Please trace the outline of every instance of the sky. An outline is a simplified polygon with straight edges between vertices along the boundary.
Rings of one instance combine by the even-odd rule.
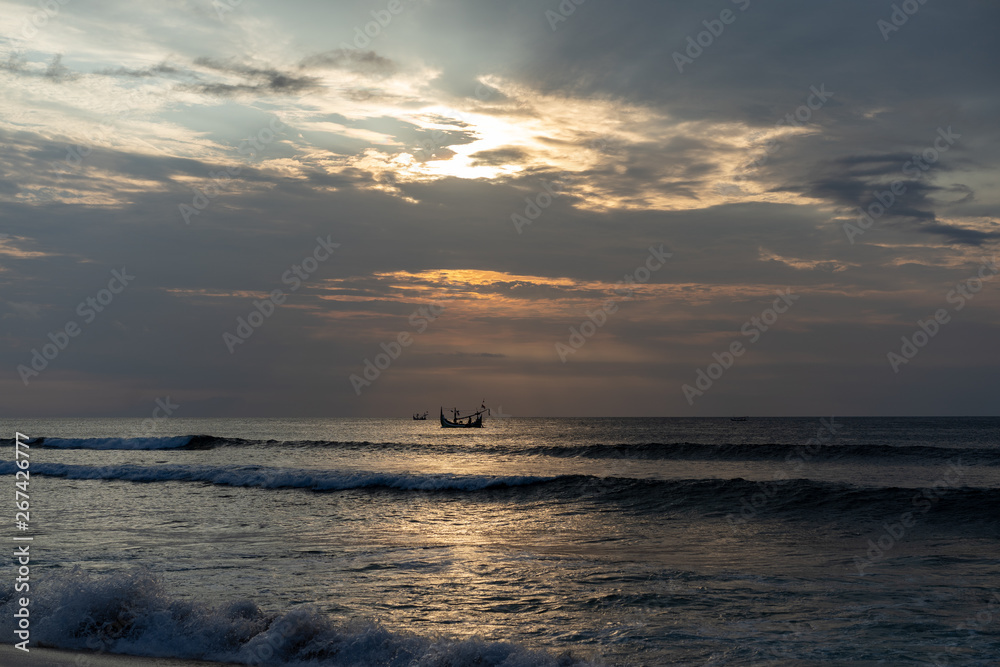
[[[453,406],[518,416],[999,415],[1000,280],[997,267],[1000,146],[999,4],[987,0],[654,2],[650,0],[380,0],[331,2],[222,0],[0,2],[0,414],[10,417],[148,416],[164,399],[174,417],[302,417],[401,416]]]

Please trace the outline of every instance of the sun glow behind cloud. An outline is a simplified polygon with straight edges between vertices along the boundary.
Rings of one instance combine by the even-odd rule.
[[[790,3],[755,8],[756,27],[742,22],[681,77],[671,69],[669,51],[705,19],[698,3],[640,3],[642,14],[597,4],[552,32],[540,12],[502,3],[414,2],[363,49],[341,48],[356,26],[372,20],[365,3],[234,3],[221,21],[210,3],[64,3],[31,40],[17,36],[21,22],[40,11],[36,1],[0,2],[11,27],[0,30],[0,205],[10,239],[0,244],[0,271],[15,303],[0,301],[5,324],[32,313],[64,319],[116,261],[143,267],[142,280],[113,307],[134,337],[89,337],[56,365],[96,382],[127,365],[144,370],[153,344],[184,350],[171,391],[197,376],[232,398],[255,372],[307,378],[320,365],[326,392],[332,368],[344,370],[407,327],[407,315],[423,304],[442,301],[448,309],[399,367],[428,368],[453,383],[522,366],[518,379],[537,386],[548,380],[535,370],[548,363],[583,383],[605,381],[583,368],[590,362],[630,364],[650,389],[670,393],[788,286],[803,300],[740,364],[742,369],[777,360],[771,394],[790,400],[797,373],[779,367],[813,353],[807,380],[836,364],[856,378],[861,346],[874,345],[869,380],[888,396],[878,348],[942,304],[948,290],[996,252],[996,180],[994,97],[961,47],[929,52],[915,22],[887,48],[877,34],[846,51],[829,48],[867,19],[862,2],[837,5],[821,22],[801,21],[827,9]],[[270,293],[282,271],[302,257],[317,236],[332,233],[344,251],[305,282],[234,361],[219,353],[217,333]],[[841,227],[900,173],[898,157],[924,150],[930,129],[951,122],[962,138],[858,243],[848,243]],[[613,298],[621,310],[570,364],[562,365],[551,347],[601,304]],[[965,336],[992,335],[997,292],[992,282],[935,343],[936,351]],[[636,266],[649,244],[665,242],[675,254],[666,269],[624,294],[615,280]],[[802,103],[810,85],[824,82],[838,93],[800,127],[775,128],[775,122]],[[561,193],[539,219],[518,235],[509,218],[553,181]],[[754,401],[770,378],[733,373],[712,400],[730,391]],[[884,76],[902,63],[919,68],[927,86],[886,86]],[[177,206],[208,190],[214,194],[196,224],[185,225]],[[16,351],[43,341],[48,322],[5,334]],[[984,50],[988,41],[943,36],[946,44]],[[977,21],[956,10],[950,17],[978,39]],[[255,389],[264,412],[281,400],[261,385]],[[213,192],[215,173],[238,168],[240,173]],[[804,31],[774,30],[793,16]],[[127,364],[92,364],[120,353]],[[264,145],[246,152],[246,141],[264,136]],[[826,394],[809,404],[826,410]],[[240,365],[257,353],[260,366]]]
[[[492,98],[454,98],[444,103],[429,98],[425,81],[437,72],[415,64],[372,81],[361,74],[338,70],[316,71],[316,85],[293,97],[278,91],[267,104],[242,94],[212,99],[196,94],[192,86],[237,90],[258,85],[270,70],[264,63],[243,64],[227,61],[205,65],[161,60],[141,76],[113,75],[115,63],[93,64],[90,72],[71,71],[60,79],[45,76],[46,62],[28,62],[19,71],[0,71],[0,79],[10,93],[0,105],[0,127],[58,127],[68,145],[231,162],[244,135],[207,132],[191,122],[220,108],[243,107],[248,115],[271,114],[291,128],[281,140],[291,152],[280,157],[288,174],[318,158],[325,171],[335,174],[346,168],[370,171],[379,183],[371,187],[406,198],[391,182],[430,182],[444,178],[492,180],[515,178],[528,172],[573,176],[573,205],[590,210],[682,210],[738,201],[793,202],[802,196],[772,191],[745,167],[754,149],[747,125],[702,121],[673,122],[663,113],[614,100],[584,99],[548,94],[495,77],[484,79]],[[714,165],[719,185],[715,191],[701,189],[696,196],[686,191],[690,176],[684,168],[694,158]],[[654,160],[633,155],[630,146],[679,145]],[[358,148],[323,158],[317,150],[343,142]],[[80,194],[69,194],[67,201],[95,201]],[[37,108],[31,118],[17,115],[26,107]],[[641,180],[631,175],[636,169],[648,175]],[[787,130],[776,139],[799,131]],[[249,123],[235,125],[245,131]]]
[[[198,118],[226,109],[243,110],[248,119],[265,114],[279,118],[289,130],[254,159],[256,168],[281,170],[286,177],[301,177],[316,166],[333,175],[359,169],[374,175],[370,187],[418,204],[394,183],[429,182],[446,178],[495,181],[536,173],[573,179],[570,204],[585,210],[685,210],[746,201],[821,203],[798,194],[773,190],[764,176],[748,166],[765,141],[783,141],[809,130],[784,130],[757,137],[749,126],[731,122],[675,121],[662,112],[613,99],[586,99],[544,93],[499,77],[486,77],[478,84],[490,96],[434,100],[425,82],[439,72],[418,64],[387,71],[377,78],[341,69],[296,70],[304,90],[292,96],[277,89],[267,103],[245,92],[277,79],[277,70],[263,62],[156,60],[140,76],[117,74],[113,63],[54,79],[45,75],[45,62],[28,63],[19,71],[0,71],[0,78],[11,93],[0,107],[0,127],[58,127],[68,145],[234,163],[235,150],[247,137],[218,128],[209,133],[199,126]],[[690,190],[690,166],[695,161],[715,173],[716,187]],[[69,183],[65,201],[99,203],[93,193],[75,192]],[[18,121],[17,108],[38,107],[38,114]],[[642,146],[676,146],[648,158]],[[233,93],[207,98],[195,92],[196,87]],[[253,136],[253,123],[241,122],[234,126]],[[128,198],[104,198],[105,203],[128,202]],[[58,191],[48,190],[46,197],[59,198]]]

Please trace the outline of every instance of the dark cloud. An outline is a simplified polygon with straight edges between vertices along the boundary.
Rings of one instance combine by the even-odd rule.
[[[344,90],[342,93],[345,99],[358,102],[364,102],[378,100],[382,100],[386,101],[394,99],[396,96],[386,93],[380,89],[351,87]]]
[[[933,181],[954,171],[943,157],[923,171],[917,166],[912,153],[893,153],[878,155],[850,155],[827,161],[813,160],[808,173],[797,175],[787,173],[793,166],[801,171],[803,167],[795,161],[776,160],[769,168],[769,174],[786,180],[786,184],[773,188],[777,192],[794,192],[825,200],[847,210],[850,217],[858,218],[866,214],[871,218],[917,232],[944,236],[954,243],[980,245],[995,236],[991,234],[940,222],[939,217],[952,205],[973,201],[976,192],[970,186],[958,183],[947,186],[935,185]],[[962,194],[956,201],[946,201],[944,196],[953,193]]]
[[[77,75],[71,71],[62,64],[62,54],[56,54],[46,69],[43,77],[57,81],[65,81],[74,79]]]
[[[97,72],[99,75],[142,78],[151,77],[163,74],[176,74],[182,71],[166,62],[162,62],[157,65],[145,68],[133,69],[124,67],[112,68],[106,68]]]
[[[0,63],[0,70],[7,71],[22,76],[44,78],[52,82],[66,82],[75,80],[79,77],[79,73],[72,71],[62,63],[63,54],[55,54],[43,69],[28,66],[27,61],[23,53],[11,52],[6,62]]]
[[[383,77],[393,75],[398,69],[396,63],[389,59],[378,55],[373,51],[361,51],[350,49],[335,49],[306,57],[300,61],[299,67],[303,69],[316,69],[329,68],[346,70],[361,74]]]
[[[514,147],[509,147],[485,151],[481,151],[471,154],[470,157],[474,166],[494,166],[520,162],[524,160],[528,155],[524,150]]]
[[[1000,230],[992,231],[985,231],[963,228],[951,224],[935,223],[922,225],[916,229],[922,232],[930,234],[939,235],[954,243],[967,244],[977,246],[983,246],[987,241],[1000,239]]]
[[[0,70],[3,70],[11,72],[18,72],[23,70],[25,62],[24,54],[13,50],[8,57],[7,62],[0,62]]]
[[[427,114],[423,117],[428,121],[436,124],[447,125],[463,128],[472,126],[470,124],[462,120],[436,114]]]
[[[193,64],[216,71],[243,77],[247,81],[235,84],[223,83],[209,83],[189,84],[188,88],[209,94],[222,96],[259,93],[272,94],[290,94],[320,88],[320,78],[313,76],[300,76],[270,68],[261,68],[233,61],[221,61],[206,57],[196,58]]]

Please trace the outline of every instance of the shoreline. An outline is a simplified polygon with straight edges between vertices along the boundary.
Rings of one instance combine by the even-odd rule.
[[[222,665],[242,665],[245,663],[223,663],[173,658],[156,658],[119,654],[32,647],[27,653],[9,644],[0,644],[0,663],[6,667],[192,667],[218,667]]]

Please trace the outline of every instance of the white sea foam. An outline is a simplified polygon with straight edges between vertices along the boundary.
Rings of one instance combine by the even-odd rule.
[[[339,622],[309,607],[298,607],[279,615],[266,613],[246,599],[216,606],[200,601],[181,600],[168,594],[160,581],[146,570],[98,577],[75,570],[60,574],[49,570],[42,583],[32,584],[32,642],[72,650],[86,649],[151,657],[210,660],[251,665],[323,666],[506,667],[563,667],[592,664],[565,654],[557,656],[509,642],[489,642],[478,639],[429,638],[405,631],[391,631],[372,621]],[[15,597],[8,591],[0,606],[0,632],[12,637]]]

